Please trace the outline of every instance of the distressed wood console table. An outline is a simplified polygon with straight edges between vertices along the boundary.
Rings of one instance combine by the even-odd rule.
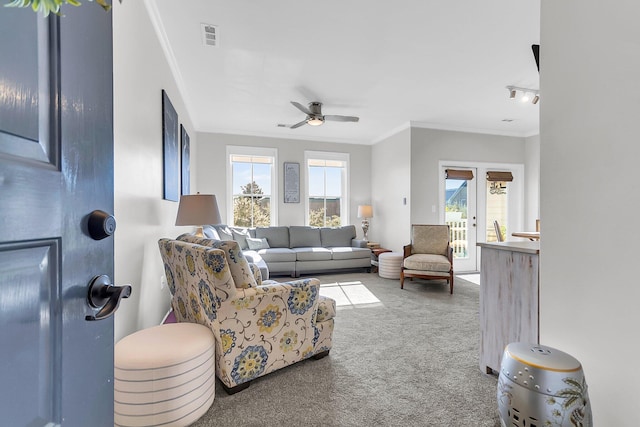
[[[477,243],[481,247],[480,302],[479,312],[480,328],[480,347],[479,364],[482,371],[488,373],[499,372],[502,354],[507,344],[520,341],[539,344],[539,241],[515,242]]]

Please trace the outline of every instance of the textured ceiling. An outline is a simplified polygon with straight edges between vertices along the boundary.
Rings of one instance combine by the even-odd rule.
[[[539,76],[530,46],[539,43],[540,0],[457,0],[336,1],[280,0],[269,1],[245,0],[147,0],[151,16],[159,29],[188,109],[197,131],[370,144],[396,132],[410,123],[414,126],[518,136],[538,134],[539,109],[545,97],[536,105],[509,100],[506,85],[539,89]],[[305,115],[291,105],[290,100],[306,105],[311,101],[322,101],[324,114],[360,116],[359,123],[327,122],[320,127],[304,126],[297,129],[279,128],[278,124],[294,124],[304,119]],[[201,22],[218,26],[219,47],[205,46],[202,41]]]

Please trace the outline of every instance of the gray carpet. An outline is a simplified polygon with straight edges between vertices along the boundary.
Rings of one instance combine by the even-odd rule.
[[[209,411],[193,426],[200,427],[223,426],[440,426],[498,427],[496,396],[497,379],[482,373],[478,365],[479,330],[478,323],[479,286],[456,278],[454,294],[450,296],[446,282],[405,282],[405,290],[400,289],[398,280],[380,279],[377,274],[352,273],[337,275],[316,275],[324,284],[343,282],[343,289],[359,291],[351,297],[354,302],[368,292],[361,286],[349,287],[360,282],[381,302],[340,306],[335,320],[334,343],[330,355],[320,360],[306,360],[255,380],[247,390],[228,396],[217,381],[215,401]],[[275,278],[283,282],[287,278]]]

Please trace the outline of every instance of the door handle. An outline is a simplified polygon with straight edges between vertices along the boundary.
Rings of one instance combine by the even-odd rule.
[[[116,286],[112,284],[110,278],[106,275],[101,275],[93,278],[90,284],[87,299],[89,304],[92,308],[101,309],[93,315],[86,315],[85,320],[90,321],[101,320],[110,317],[118,309],[120,302],[123,298],[128,298],[131,294],[132,289],[130,285]]]

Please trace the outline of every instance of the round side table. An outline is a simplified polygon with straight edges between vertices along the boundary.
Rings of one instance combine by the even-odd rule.
[[[386,252],[380,254],[378,259],[379,261],[379,276],[383,278],[395,279],[399,279],[402,265],[403,257],[402,253],[396,252]]]
[[[188,323],[170,323],[138,331],[122,339],[116,344],[114,354],[114,426],[148,426],[157,425],[179,427],[190,425],[203,415],[212,404],[215,396],[215,343],[212,331],[203,325]]]

